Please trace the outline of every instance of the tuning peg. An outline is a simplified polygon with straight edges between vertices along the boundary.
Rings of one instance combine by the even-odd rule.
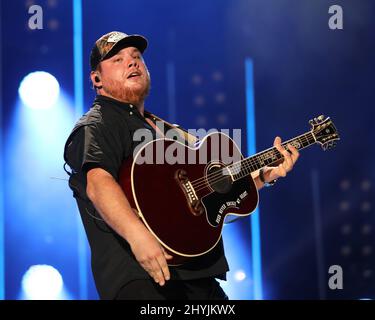
[[[326,118],[324,115],[320,115],[320,116],[314,118],[310,120],[309,119],[309,124],[312,125],[312,126],[321,124]]]
[[[322,145],[323,150],[325,151],[329,149],[331,149],[336,146],[336,141],[330,141]]]

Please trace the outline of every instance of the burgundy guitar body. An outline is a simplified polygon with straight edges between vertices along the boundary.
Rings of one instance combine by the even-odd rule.
[[[120,184],[130,203],[137,211],[146,226],[162,245],[174,258],[168,263],[172,265],[181,264],[208,253],[220,240],[225,217],[230,214],[245,216],[254,211],[258,204],[258,191],[250,174],[266,166],[274,166],[283,161],[283,156],[275,146],[244,159],[237,145],[224,133],[214,133],[205,137],[197,148],[192,148],[174,140],[160,139],[144,144],[135,154],[134,159],[124,162],[120,172]],[[322,115],[309,121],[312,129],[308,132],[282,143],[282,147],[288,151],[288,143],[299,150],[318,143],[325,150],[332,149],[340,139],[336,128],[330,118]]]
[[[223,133],[214,133],[205,137],[197,148],[192,148],[174,140],[160,139],[152,141],[142,146],[133,158],[124,163],[120,172],[120,184],[132,207],[136,209],[144,224],[163,246],[175,258],[167,262],[171,265],[176,265],[184,263],[211,251],[220,240],[225,217],[229,214],[245,216],[254,211],[258,204],[258,192],[254,182],[250,175],[234,181],[230,174],[224,174],[224,166],[243,159],[240,151],[232,139]],[[230,155],[233,159],[224,158],[222,154]]]

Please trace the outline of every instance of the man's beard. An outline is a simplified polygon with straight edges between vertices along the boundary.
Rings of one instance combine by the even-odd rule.
[[[135,88],[137,89],[126,87],[123,82],[116,80],[107,80],[105,86],[103,83],[103,89],[108,93],[114,98],[124,102],[131,103],[137,105],[145,100],[149,93],[150,89],[150,77],[148,76],[146,80],[146,86]]]

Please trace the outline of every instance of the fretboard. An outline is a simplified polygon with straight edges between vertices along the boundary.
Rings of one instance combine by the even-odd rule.
[[[237,180],[244,177],[249,175],[253,172],[262,168],[266,166],[271,166],[277,162],[284,157],[274,146],[270,148],[226,167],[229,171],[234,180]],[[306,133],[292,139],[282,143],[282,147],[287,150],[287,144],[291,144],[293,146],[298,150],[301,150],[313,144],[315,144],[316,140],[311,132]]]

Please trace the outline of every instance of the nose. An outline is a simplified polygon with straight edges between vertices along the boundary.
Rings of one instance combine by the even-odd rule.
[[[138,67],[139,66],[138,62],[134,59],[133,59],[129,62],[128,67],[129,68],[134,67]]]

